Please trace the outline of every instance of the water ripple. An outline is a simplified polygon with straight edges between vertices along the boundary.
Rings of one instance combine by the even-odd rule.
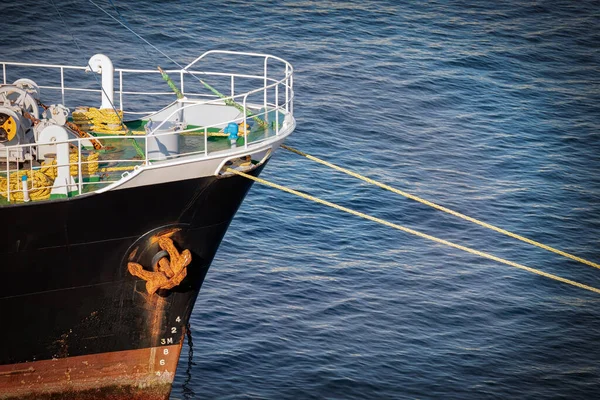
[[[115,1],[134,29],[184,65],[201,52],[214,48],[271,52],[290,60],[295,66],[297,132],[289,144],[420,196],[551,245],[599,262],[600,232],[600,9],[595,1],[510,2],[432,1],[409,4],[392,1],[217,1],[164,3]],[[599,352],[600,318],[595,295],[447,248],[255,185],[233,222],[207,276],[190,322],[195,346],[192,360],[184,347],[172,398],[341,398],[441,398],[448,399],[517,398],[595,398],[600,388]],[[530,247],[356,181],[288,153],[279,152],[262,174],[265,178],[434,235],[595,286],[600,286],[598,271]],[[81,48],[81,54],[51,8],[27,1],[0,4],[4,20],[3,59],[81,64],[94,52],[105,52],[121,67],[134,67],[154,56],[165,68],[169,64],[84,1],[56,0]]]

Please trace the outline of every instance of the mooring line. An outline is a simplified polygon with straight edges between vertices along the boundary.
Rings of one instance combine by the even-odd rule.
[[[533,240],[511,232],[506,230],[442,206],[427,200],[395,188],[331,163],[293,148],[286,145],[281,145],[281,147],[289,151],[331,168],[349,175],[384,189],[421,203],[455,216],[516,239],[546,250],[555,253],[586,265],[600,269],[600,264],[596,263]]]
[[[600,294],[600,289],[571,280],[520,264],[495,256],[491,254],[460,245],[396,224],[390,222],[328,201],[298,191],[281,185],[279,185],[228,167],[227,171],[260,183],[320,204],[375,222],[399,230],[442,244],[476,255],[536,274],[542,276],[577,287]]]

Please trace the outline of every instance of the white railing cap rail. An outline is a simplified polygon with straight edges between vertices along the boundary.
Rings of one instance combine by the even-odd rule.
[[[271,59],[276,60],[282,63],[287,67],[288,75],[293,74],[293,67],[290,63],[283,59],[273,55],[261,53],[220,50],[210,50],[197,57],[196,59],[182,69],[168,69],[164,72],[171,73],[178,73],[183,72],[189,74],[206,74],[209,72],[190,70],[191,67],[210,55],[217,54],[256,57],[266,59]],[[39,63],[32,63],[8,61],[0,61],[0,64],[5,65],[48,68],[62,68],[69,69],[84,70],[90,68],[86,65],[84,66],[66,65]],[[116,68],[115,67],[115,72],[135,73],[157,73],[157,70],[153,69]],[[223,74],[227,76],[231,74]]]
[[[203,59],[210,55],[214,54],[218,54],[235,55],[244,56],[257,57],[267,59],[274,59],[283,63],[289,70],[289,75],[293,74],[293,68],[291,64],[285,60],[279,57],[267,54],[250,52],[242,52],[222,50],[211,50],[202,54],[189,64],[183,68],[184,71],[188,71],[190,67],[194,65]]]

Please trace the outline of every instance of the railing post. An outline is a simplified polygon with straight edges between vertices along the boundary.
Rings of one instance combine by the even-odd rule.
[[[290,111],[293,116],[294,110],[294,106],[293,108],[294,103],[294,99],[293,80],[293,73],[290,77],[290,88],[291,92],[290,107]]]
[[[248,93],[244,96],[243,107],[243,113],[244,117],[243,121],[243,125],[242,125],[245,132],[244,137],[244,148],[247,149],[248,147],[248,135],[249,133],[247,127],[247,110],[246,106]]]
[[[30,160],[29,167],[29,168],[32,178],[33,176],[33,164]],[[33,145],[29,145],[29,153],[33,158]],[[34,183],[33,181],[32,183]]]
[[[208,154],[208,136],[207,127],[205,127],[204,130],[204,139],[205,155],[207,158]]]
[[[289,66],[286,62],[285,72],[285,76],[286,78],[284,82],[285,82],[285,101],[286,115],[289,111],[289,81],[290,77],[288,76],[289,74]]]
[[[234,89],[235,85],[235,79],[234,75],[231,75],[231,95],[232,99],[233,99],[235,91]]]
[[[6,64],[3,63],[3,84],[6,84],[7,83],[6,72]]]
[[[268,77],[267,73],[268,73],[267,67],[268,63],[268,59],[269,58],[265,57],[264,62],[264,83],[263,87],[264,95],[264,105],[265,113],[267,110],[267,104],[268,98],[267,91],[268,81]]]
[[[147,130],[144,136],[145,148],[145,150],[144,165],[148,166],[149,165],[148,150],[148,133]],[[131,139],[134,140],[135,140],[135,138]]]
[[[61,79],[61,90],[62,100],[62,104],[65,105],[65,97],[64,78],[64,67],[60,67]]]
[[[276,85],[275,86],[275,119],[276,135],[279,135],[279,106],[278,102],[279,90],[279,84],[278,84]]]
[[[82,185],[83,181],[82,168],[82,162],[81,143],[81,139],[77,139],[78,147],[78,187],[79,193],[81,196],[82,192]],[[69,187],[67,186],[66,190],[68,194],[69,192]],[[68,182],[67,180],[67,185],[68,185],[69,185],[70,177]],[[88,169],[89,171],[89,166]]]
[[[180,70],[180,91],[182,95],[185,95],[184,88],[184,74],[183,70]]]
[[[120,110],[123,111],[123,80],[122,75],[123,77],[123,72],[121,71],[119,71],[119,96]]]
[[[6,174],[8,175],[6,177],[7,181],[7,199],[10,203],[10,168],[9,151],[9,147],[5,147],[6,157],[6,162],[7,160],[6,166],[7,170]]]

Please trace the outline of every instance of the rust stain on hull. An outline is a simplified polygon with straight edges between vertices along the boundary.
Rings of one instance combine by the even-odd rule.
[[[0,365],[0,399],[142,399],[157,400],[168,399],[175,374],[181,348],[181,344],[133,350],[88,355],[8,365]]]

